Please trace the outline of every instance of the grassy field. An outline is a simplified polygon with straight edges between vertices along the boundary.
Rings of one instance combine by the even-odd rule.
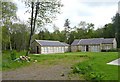
[[[113,65],[109,65],[105,64],[113,60],[118,58],[118,53],[116,52],[117,53],[113,52],[106,52],[92,53],[86,52],[88,53],[83,53],[89,56],[89,60],[79,63],[75,65],[74,64],[73,73],[77,73],[81,74],[85,76],[85,79],[92,80],[118,80],[118,66]]]
[[[42,55],[32,55],[32,54],[30,55],[31,59],[31,61],[29,62],[18,62],[12,61],[10,57],[10,53],[9,51],[5,51],[2,55],[2,67],[3,71],[6,70],[11,70],[22,67],[27,66],[33,64],[34,59],[35,60],[39,60],[38,61],[37,63],[47,65],[52,65],[61,63],[61,61],[64,62],[70,61],[72,62],[77,59],[81,61],[80,63],[75,63],[77,64],[73,65],[73,69],[71,73],[75,74],[76,73],[84,76],[84,78],[89,80],[94,79],[99,80],[103,79],[101,80],[118,80],[118,66],[110,65],[105,64],[113,60],[118,58],[118,53],[116,52],[76,52],[66,53],[58,54]],[[23,51],[21,52],[17,52],[17,57],[19,57],[21,55],[25,55],[25,52]]]
[[[16,62],[12,60],[11,59],[10,52],[9,51],[5,51],[2,55],[2,68],[3,72],[5,70],[10,70],[22,67],[27,66],[34,63],[33,61],[35,60],[39,61],[37,63],[46,65],[50,65],[60,63],[60,61],[65,61],[63,62],[71,61],[71,62],[77,59],[78,59],[82,60],[80,61],[88,59],[87,57],[79,57],[79,55],[83,55],[82,54],[75,52],[77,53],[66,53],[62,54],[64,53],[60,54],[52,54],[46,55],[48,54],[44,55],[43,54],[39,55],[35,55],[31,54],[29,56],[31,57],[31,61],[29,62],[17,62],[16,60]],[[19,52],[17,52],[16,57],[18,57],[22,55],[25,55],[25,52],[23,51]]]

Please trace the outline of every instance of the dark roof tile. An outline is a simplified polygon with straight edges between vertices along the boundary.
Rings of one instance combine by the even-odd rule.
[[[76,40],[75,39],[71,45],[80,45],[78,44],[84,45],[95,44],[108,43],[113,43],[114,38],[106,38],[108,39],[100,38],[93,38],[91,39],[86,39]]]
[[[70,45],[78,45],[78,44],[80,40],[74,40],[72,44]]]
[[[82,45],[87,44],[101,44],[104,39],[102,38],[95,38],[91,39],[81,39],[79,43],[80,44],[84,44]]]
[[[64,42],[62,42],[65,46],[69,46],[70,45]]]
[[[57,41],[44,40],[34,40],[37,42],[42,46],[64,46],[66,45],[61,42]]]
[[[103,40],[102,43],[113,43],[114,38],[107,38]]]

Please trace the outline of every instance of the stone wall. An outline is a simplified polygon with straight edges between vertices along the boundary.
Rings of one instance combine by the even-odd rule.
[[[78,50],[78,46],[71,46],[71,51],[73,52],[77,52]]]

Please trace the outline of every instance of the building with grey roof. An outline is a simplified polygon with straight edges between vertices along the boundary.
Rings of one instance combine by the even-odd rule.
[[[72,44],[71,45],[71,51],[82,51],[87,52],[85,51],[96,52],[100,52],[101,50],[105,50],[116,49],[117,45],[116,40],[115,38],[104,38],[106,39],[102,38],[93,38],[89,39],[86,39],[74,40]]]
[[[32,43],[31,49],[33,49],[31,51],[32,53],[43,54],[58,53],[62,53],[70,51],[69,50],[69,44],[58,41],[44,40],[34,40]]]

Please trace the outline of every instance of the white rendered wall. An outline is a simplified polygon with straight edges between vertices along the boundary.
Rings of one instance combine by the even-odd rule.
[[[64,53],[65,51],[65,47],[41,47],[41,54],[46,54],[59,53]]]

